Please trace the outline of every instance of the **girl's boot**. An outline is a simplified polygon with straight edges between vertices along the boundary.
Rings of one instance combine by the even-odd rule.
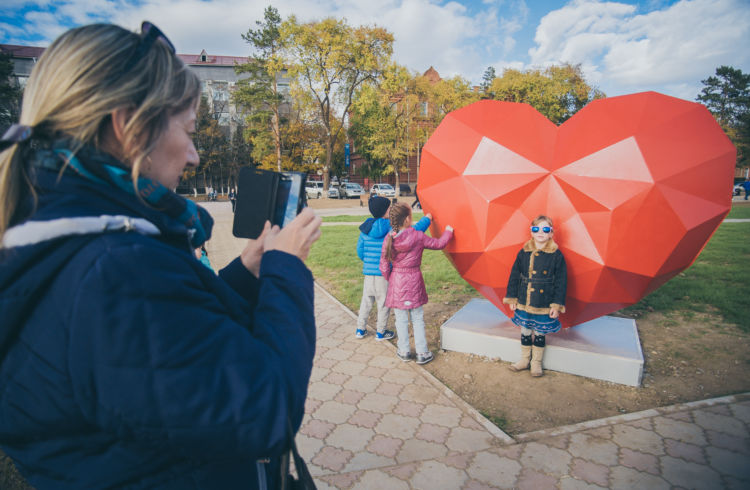
[[[542,362],[544,353],[545,347],[539,347],[536,345],[532,345],[532,355],[530,363],[531,377],[539,377],[543,376]]]
[[[531,335],[521,335],[521,356],[518,362],[514,364],[509,365],[508,368],[512,371],[516,372],[524,370],[529,368],[530,363],[532,346],[532,342]]]

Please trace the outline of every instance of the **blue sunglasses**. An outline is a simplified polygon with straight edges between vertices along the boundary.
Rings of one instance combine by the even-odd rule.
[[[544,227],[542,227],[541,230],[545,233],[549,233],[552,231],[552,227],[546,226]],[[538,226],[531,226],[531,231],[534,233],[536,233],[540,231],[540,227]]]

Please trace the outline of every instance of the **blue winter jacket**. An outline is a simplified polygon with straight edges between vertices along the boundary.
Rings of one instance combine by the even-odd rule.
[[[363,262],[363,274],[367,275],[382,276],[379,268],[380,260],[384,238],[392,229],[389,220],[384,218],[376,219],[372,217],[366,220],[361,227],[368,228],[371,222],[371,227],[369,232],[361,231],[358,239],[357,248],[357,255]],[[430,219],[425,216],[412,227],[420,231],[426,231],[430,224]]]
[[[58,183],[56,172],[39,170],[35,179],[40,202],[31,220],[42,221],[65,217],[120,215],[144,218],[158,227],[159,235],[149,236],[132,230],[59,238],[0,251],[0,446],[36,489],[128,488],[195,489],[274,488],[278,483],[279,457],[289,442],[288,420],[296,433],[302,418],[315,347],[312,274],[297,257],[278,251],[265,252],[257,279],[237,259],[216,275],[195,258],[185,225],[117,189],[96,184],[66,173]]]

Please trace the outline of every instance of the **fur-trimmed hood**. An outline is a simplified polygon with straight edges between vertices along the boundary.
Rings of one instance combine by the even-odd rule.
[[[558,250],[558,246],[552,237],[546,242],[544,247],[540,250],[543,252],[548,253],[553,253]],[[538,250],[536,247],[534,239],[532,238],[523,245],[523,251],[528,252],[533,252]]]

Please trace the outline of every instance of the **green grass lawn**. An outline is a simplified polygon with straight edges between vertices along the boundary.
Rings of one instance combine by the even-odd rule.
[[[728,322],[736,324],[746,332],[750,331],[750,236],[750,223],[723,223],[693,265],[636,304],[624,309],[619,313],[631,317],[638,317],[648,312],[677,313],[688,315],[705,312],[719,314]],[[307,262],[318,281],[344,304],[354,311],[358,311],[362,290],[361,262],[356,255],[356,244],[359,232],[358,227],[341,225],[322,227],[322,237],[314,244]],[[422,268],[431,300],[455,304],[457,310],[471,297],[480,297],[478,293],[462,279],[442,251],[424,251]],[[750,212],[750,207],[736,211],[738,217],[743,217],[745,212]]]
[[[323,217],[322,220],[324,222],[353,222],[360,223],[366,220],[371,215],[339,215],[337,216],[333,216]],[[417,221],[423,217],[423,213],[414,212],[412,216],[415,221]]]
[[[750,204],[735,204],[726,218],[735,219],[750,219]]]

